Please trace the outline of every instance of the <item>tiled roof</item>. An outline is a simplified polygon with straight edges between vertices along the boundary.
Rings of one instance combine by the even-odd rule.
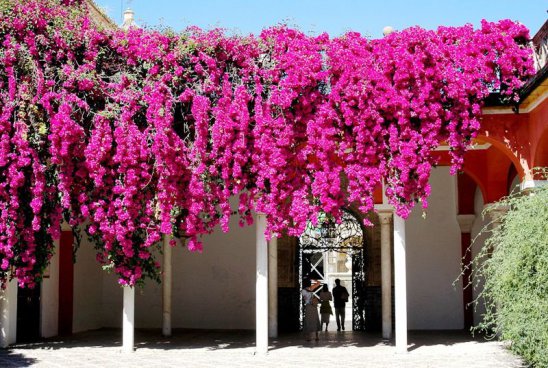
[[[104,27],[108,29],[114,29],[118,27],[114,21],[107,15],[105,13],[93,0],[84,0],[88,7],[90,13],[91,19],[99,25]]]

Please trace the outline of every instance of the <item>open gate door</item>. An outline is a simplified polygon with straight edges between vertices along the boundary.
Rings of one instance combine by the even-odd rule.
[[[337,275],[346,275],[351,278],[352,314],[352,326],[354,331],[362,331],[366,329],[365,313],[366,309],[366,296],[365,289],[366,281],[364,232],[360,220],[348,210],[344,210],[341,223],[337,223],[327,215],[320,216],[316,226],[309,223],[304,233],[299,238],[298,256],[299,264],[299,284],[302,291],[303,279],[307,278],[319,281],[323,284],[332,285],[334,279],[340,277]],[[300,325],[302,329],[304,315],[304,308],[301,302],[300,307]]]

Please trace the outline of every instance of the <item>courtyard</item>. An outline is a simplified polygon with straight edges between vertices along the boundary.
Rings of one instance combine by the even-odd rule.
[[[548,272],[544,272],[548,263],[548,23],[544,7],[475,5],[460,16],[449,6],[406,9],[406,3],[377,6],[404,15],[400,21],[364,2],[314,2],[314,6],[275,2],[274,8],[255,9],[247,2],[217,2],[195,9],[186,2],[170,2],[170,9],[133,0],[0,0],[0,347],[0,368],[7,367],[430,367],[548,367]],[[318,334],[318,302],[323,321],[332,314],[343,318],[313,341],[305,340],[300,330]],[[469,334],[473,325],[492,332],[494,339]],[[165,24],[161,14],[178,14]]]
[[[136,349],[134,353],[122,353],[121,331],[117,329],[102,329],[75,334],[67,338],[57,337],[34,343],[13,345],[10,349],[0,350],[0,367],[170,367],[346,367],[483,367],[512,368],[524,366],[520,359],[510,353],[500,341],[489,341],[482,337],[472,338],[468,333],[461,331],[412,331],[409,335],[409,353],[397,354],[392,341],[385,343],[376,335],[354,332],[322,332],[319,341],[305,342],[300,334],[287,334],[271,341],[267,356],[255,355],[255,335],[253,331],[230,331],[174,330],[171,338],[162,337],[160,330],[136,330],[135,343]]]

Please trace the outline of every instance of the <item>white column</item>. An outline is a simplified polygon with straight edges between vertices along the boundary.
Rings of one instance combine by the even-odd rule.
[[[135,287],[124,286],[123,289],[123,342],[122,351],[126,353],[131,353],[134,349],[134,315]]]
[[[163,269],[162,278],[163,276],[162,285],[163,307],[162,330],[163,336],[171,336],[172,330],[171,322],[172,292],[172,249],[169,243],[170,241],[170,236],[163,234]]]
[[[268,252],[269,256],[268,265],[269,294],[268,298],[269,306],[269,337],[276,338],[278,334],[278,300],[277,296],[278,292],[277,273],[277,238],[273,236],[269,243],[268,248]]]
[[[381,241],[381,268],[382,290],[382,333],[383,339],[391,339],[392,335],[392,291],[391,238],[392,210],[388,209],[389,210],[379,210],[378,213],[381,229],[380,233]]]
[[[257,214],[256,229],[256,354],[267,354],[268,350],[268,265],[268,250],[265,236],[266,224],[266,218],[264,214]]]
[[[18,288],[16,278],[7,283],[7,288],[0,292],[0,348],[5,348],[16,342],[17,314],[17,294]]]
[[[396,351],[400,353],[407,353],[407,306],[406,263],[405,220],[395,214],[394,219],[394,253],[395,283],[395,327]]]

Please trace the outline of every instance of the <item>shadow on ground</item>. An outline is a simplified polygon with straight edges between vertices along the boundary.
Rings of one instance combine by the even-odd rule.
[[[32,358],[26,357],[22,354],[18,353],[15,353],[9,349],[0,349],[0,367],[27,367],[32,365],[36,363],[36,359]]]
[[[251,330],[202,330],[174,329],[171,337],[163,337],[160,329],[138,329],[135,333],[135,349],[199,349],[212,350],[239,349],[253,349],[255,345],[255,332]],[[389,346],[394,345],[394,340],[386,341],[378,334],[360,332],[346,331],[344,332],[320,332],[319,341],[306,341],[301,333],[281,334],[277,339],[270,339],[270,350],[292,347],[312,348],[316,347],[331,348]],[[11,348],[18,349],[38,349],[53,350],[62,348],[97,347],[113,348],[122,346],[122,331],[118,329],[100,329],[76,334],[65,337],[56,337],[42,340],[38,342],[12,345]],[[410,331],[408,338],[410,351],[426,346],[442,345],[449,346],[455,344],[473,341],[479,343],[488,341],[482,337],[472,337],[468,331]],[[0,354],[9,354],[9,350],[0,350]]]
[[[469,342],[482,343],[488,342],[493,340],[488,339],[482,334],[477,334],[473,337],[470,331],[464,330],[422,330],[420,331],[410,331],[408,334],[408,351],[412,351],[421,347],[436,346],[442,345],[445,346],[451,346],[457,344]]]

